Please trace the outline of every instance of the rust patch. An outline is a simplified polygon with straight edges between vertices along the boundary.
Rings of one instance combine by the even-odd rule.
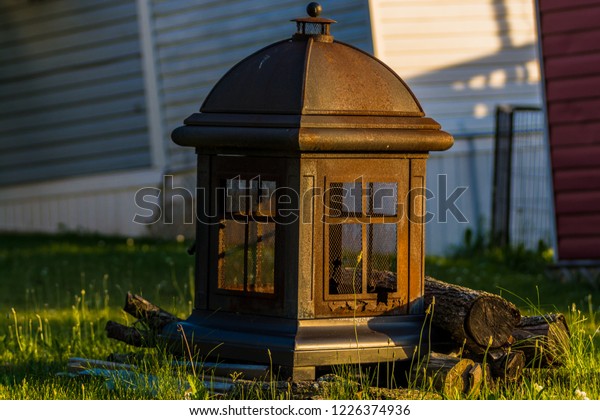
[[[402,310],[406,304],[402,299],[391,299],[386,302],[378,302],[375,300],[356,300],[332,301],[328,303],[328,307],[333,314],[340,315],[353,315],[359,313],[366,313],[373,314],[377,313],[396,314],[401,314]]]

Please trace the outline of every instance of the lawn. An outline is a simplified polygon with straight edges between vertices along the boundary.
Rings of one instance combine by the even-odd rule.
[[[190,243],[79,235],[5,235],[0,239],[0,399],[149,399],[213,398],[201,381],[184,368],[172,368],[173,357],[159,349],[135,349],[105,337],[104,326],[109,319],[127,324],[135,321],[121,310],[126,291],[138,293],[176,315],[186,317],[191,311],[193,293],[193,259],[185,252]],[[522,250],[479,250],[465,245],[451,257],[429,257],[426,266],[427,274],[446,281],[501,294],[527,312],[562,312],[568,317],[572,334],[571,351],[563,367],[551,370],[527,369],[521,382],[486,387],[478,398],[495,399],[574,399],[586,397],[596,399],[600,397],[600,355],[597,350],[596,319],[600,297],[599,285],[576,276],[567,281],[547,268],[542,256]],[[69,357],[106,359],[113,354],[129,354],[138,359],[139,378],[72,377],[64,374]],[[404,395],[377,391],[372,385],[378,379],[360,374],[361,381],[350,380],[353,375],[339,371],[338,380],[320,389],[318,397],[327,398],[377,398]],[[279,382],[279,387],[246,387],[243,394],[227,395],[231,398],[290,398],[296,396]],[[427,392],[411,395],[430,397]],[[446,395],[440,397],[457,398],[462,396]]]

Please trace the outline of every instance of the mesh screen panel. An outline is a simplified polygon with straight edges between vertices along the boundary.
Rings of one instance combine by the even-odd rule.
[[[381,291],[397,292],[397,225],[390,223],[388,224],[372,224],[367,227],[368,237],[367,290],[370,293]]]
[[[397,242],[398,184],[394,182],[363,182],[358,180],[353,182],[333,182],[329,184],[328,214],[333,223],[329,225],[328,241],[329,295],[352,294],[361,294],[364,298],[368,294],[376,294],[382,292],[397,292]],[[366,208],[363,208],[363,190],[366,195]],[[366,278],[363,284],[363,263]]]
[[[303,33],[310,35],[316,35],[324,33],[323,25],[319,23],[306,23],[304,30],[305,32]]]
[[[358,224],[338,224],[329,226],[329,271],[330,275],[329,284],[329,294],[349,294],[362,293],[362,226]]]

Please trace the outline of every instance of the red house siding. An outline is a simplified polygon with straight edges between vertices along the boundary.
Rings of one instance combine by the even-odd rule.
[[[600,26],[600,0],[538,0],[543,67],[545,82],[554,188],[558,250],[559,260],[600,260]]]

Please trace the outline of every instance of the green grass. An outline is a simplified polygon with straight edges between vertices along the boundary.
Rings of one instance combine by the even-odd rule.
[[[159,386],[159,393],[149,387],[116,385],[109,389],[105,378],[70,378],[56,374],[66,370],[66,362],[71,356],[105,360],[110,354],[132,352],[130,347],[105,337],[104,326],[109,319],[129,324],[135,321],[121,310],[127,290],[141,294],[171,312],[183,317],[190,313],[194,293],[193,276],[193,258],[186,253],[186,245],[173,242],[75,235],[46,236],[42,235],[2,235],[0,239],[0,355],[0,399],[45,399],[49,398],[80,399],[137,398],[182,398],[189,387],[177,386]],[[151,370],[158,373],[161,384],[185,383],[188,372],[162,368]],[[167,357],[156,350],[136,350],[146,361],[167,366]]]
[[[168,309],[188,310],[180,304],[190,301],[193,295],[193,258],[186,253],[186,245],[171,242],[90,236],[70,235],[53,236],[3,235],[0,239],[0,305],[14,306],[27,311],[39,311],[45,308],[69,308],[85,290],[86,308],[103,309],[109,306],[120,306],[121,302],[110,301],[116,298],[121,299],[127,291],[143,294]]]
[[[573,303],[580,309],[584,308],[592,320],[600,307],[600,274],[591,280],[576,274],[566,277],[558,270],[552,268],[552,251],[540,242],[538,250],[533,251],[520,247],[502,248],[491,245],[489,240],[481,237],[472,239],[468,229],[463,244],[452,251],[449,257],[441,257],[433,256],[426,259],[426,273],[435,278],[479,290],[484,290],[501,295],[510,300],[522,309],[546,312],[556,311],[567,312]]]
[[[193,258],[186,254],[188,244],[153,240],[136,240],[85,235],[5,235],[0,240],[0,399],[156,399],[213,398],[201,381],[185,368],[172,368],[173,357],[160,349],[135,349],[105,337],[104,326],[109,319],[126,324],[135,321],[121,310],[126,291],[138,293],[182,318],[190,314],[194,292],[193,275]],[[485,388],[479,397],[489,399],[578,399],[584,391],[589,398],[600,398],[600,358],[596,333],[599,292],[597,286],[582,280],[565,283],[545,270],[545,262],[536,254],[512,250],[492,250],[476,252],[463,249],[448,258],[432,257],[427,259],[426,273],[442,280],[502,294],[525,310],[547,312],[558,310],[568,316],[572,334],[572,348],[563,368],[549,370],[530,369],[525,372],[522,382]],[[309,391],[321,398],[406,398],[407,394],[372,387],[384,377],[378,368],[357,372],[354,366],[335,368],[335,379]],[[106,359],[113,353],[131,353],[137,360],[139,378],[62,377],[69,357]],[[295,395],[289,386],[249,383],[228,396],[232,398],[289,398]],[[413,393],[410,398],[435,397],[427,393]],[[449,395],[444,398],[464,398],[457,395]]]

